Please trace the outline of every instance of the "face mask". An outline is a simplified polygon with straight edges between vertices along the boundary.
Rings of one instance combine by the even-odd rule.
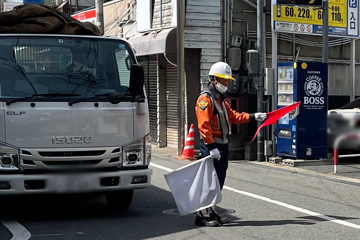
[[[215,86],[216,90],[217,90],[221,93],[223,94],[227,91],[227,87],[223,85],[218,82],[217,83]]]

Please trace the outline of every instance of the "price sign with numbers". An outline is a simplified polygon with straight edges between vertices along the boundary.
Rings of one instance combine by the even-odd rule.
[[[277,0],[277,4],[292,4],[296,5],[313,6],[322,6],[323,2],[323,0]]]
[[[310,4],[304,5],[286,4],[279,4],[281,0],[272,6],[273,26],[273,30],[278,31],[293,32],[302,34],[321,35],[322,33],[323,10],[319,7]],[[329,0],[329,35],[336,36],[359,37],[358,18],[358,6],[359,0]],[[293,0],[295,4],[297,0]],[[307,0],[304,3],[310,0]]]

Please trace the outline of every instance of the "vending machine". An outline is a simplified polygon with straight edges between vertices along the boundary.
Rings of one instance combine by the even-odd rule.
[[[284,63],[278,63],[277,74],[277,109],[289,105],[295,102],[301,101],[301,105],[278,120],[277,129],[277,156],[301,159],[318,159],[327,157],[327,111],[328,67],[327,63],[309,62],[288,62]]]

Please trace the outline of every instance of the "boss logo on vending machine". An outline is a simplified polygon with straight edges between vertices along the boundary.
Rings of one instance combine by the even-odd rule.
[[[304,90],[307,96],[304,97],[304,104],[309,104],[314,105],[314,104],[318,105],[322,105],[326,102],[325,101],[324,97],[320,97],[322,94],[324,90],[324,86],[323,85],[322,80],[319,76],[315,75],[311,75],[306,78],[306,81],[304,85]]]

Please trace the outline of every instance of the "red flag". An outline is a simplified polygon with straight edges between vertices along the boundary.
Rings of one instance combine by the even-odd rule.
[[[251,142],[255,139],[257,135],[261,128],[266,126],[269,125],[275,124],[277,121],[279,119],[285,115],[293,110],[301,104],[301,101],[300,101],[291,105],[275,110],[271,112],[267,113],[267,118],[266,120],[257,130],[254,137]]]

